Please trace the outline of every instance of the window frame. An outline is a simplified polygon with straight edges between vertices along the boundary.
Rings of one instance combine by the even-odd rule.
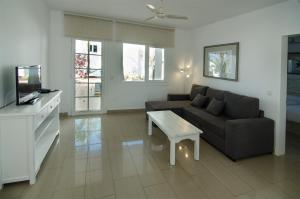
[[[155,47],[148,45],[148,49],[147,47],[148,51],[148,57],[146,61],[147,61],[147,80],[150,82],[165,82],[166,80],[166,48],[159,48],[157,49],[162,49],[164,50],[164,54],[163,58],[164,62],[162,63],[164,63],[163,72],[163,79],[161,80],[154,80],[156,79],[150,80],[149,77],[149,60],[150,62],[149,56],[150,52],[150,48],[152,48],[156,49],[158,47]]]
[[[103,61],[104,57],[103,48],[103,41],[87,39],[83,38],[73,38],[72,41],[72,71],[73,86],[72,107],[73,105],[72,115],[88,114],[101,113],[104,111],[103,108],[103,95],[104,85],[103,87],[104,81],[104,72]],[[90,109],[90,98],[99,98],[96,96],[91,96],[90,93],[89,89],[91,84],[95,84],[96,86],[96,83],[90,83],[90,72],[91,70],[98,71],[100,71],[101,77],[100,75],[101,83],[101,87],[100,106],[100,110],[96,109]],[[76,76],[75,70],[78,69],[85,70],[87,71],[88,81],[87,83],[80,83],[76,82],[75,74]],[[77,54],[86,55],[87,57],[88,63],[87,68],[77,67],[75,67],[75,63],[76,57]],[[88,47],[88,52],[86,53],[77,53],[76,50],[76,41],[78,40],[87,41]],[[101,69],[94,69],[90,67],[90,56],[96,56],[101,58]],[[88,87],[86,96],[76,96],[76,84],[86,84]],[[101,54],[99,55],[100,54],[89,53],[90,46],[90,42],[97,42],[101,43]],[[87,110],[76,110],[76,99],[86,99],[88,100],[87,105]]]
[[[122,57],[121,61],[122,67],[122,72],[123,82],[128,83],[151,83],[160,84],[158,83],[166,84],[166,73],[167,59],[166,61],[167,48],[161,48],[159,49],[164,49],[164,66],[163,70],[164,75],[163,80],[150,80],[149,77],[149,49],[152,48],[158,48],[151,45],[134,43],[124,42],[121,43],[122,47],[122,53],[121,51]],[[144,80],[140,81],[129,81],[125,80],[124,75],[123,63],[124,59],[124,44],[141,45],[145,46],[145,75]]]
[[[147,57],[147,46],[143,44],[139,44],[133,43],[123,42],[122,45],[122,53],[121,51],[122,55],[121,54],[122,60],[121,59],[122,68],[122,77],[124,82],[131,83],[131,82],[138,83],[143,83],[147,81],[147,72],[146,70],[147,66],[146,68],[147,63],[146,65]],[[124,73],[124,64],[123,66],[124,58],[124,44],[137,45],[146,47],[145,48],[145,62],[144,66],[145,71],[144,76],[145,74],[144,80],[137,80],[129,81],[125,80]]]

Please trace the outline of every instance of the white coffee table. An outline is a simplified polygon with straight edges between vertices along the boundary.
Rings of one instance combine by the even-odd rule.
[[[199,137],[202,132],[203,134],[203,131],[199,129],[182,118],[171,111],[149,111],[151,112],[147,112],[148,116],[148,135],[152,135],[152,122],[154,122],[167,136],[170,142],[170,165],[175,165],[175,147],[176,143],[186,139],[189,139],[194,141],[194,158],[195,160],[199,160],[199,156],[200,144]]]

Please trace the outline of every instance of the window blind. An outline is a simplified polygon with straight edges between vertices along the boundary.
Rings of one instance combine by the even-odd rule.
[[[83,16],[79,16],[65,13],[64,18],[64,26],[65,36],[69,37],[78,38],[98,40],[113,40],[127,43],[144,44],[159,48],[170,48],[174,47],[175,30],[171,28],[157,27],[146,25],[127,22],[116,21],[97,18]]]
[[[112,40],[113,38],[113,21],[96,18],[80,16],[73,15],[69,14],[65,14],[64,17],[64,33],[66,37],[80,38],[98,40]]]
[[[155,27],[145,25],[135,24],[123,22],[116,22],[116,33],[115,31],[116,41],[117,41],[140,44],[146,44],[159,48],[170,48],[174,47],[174,41],[175,33],[174,29],[167,28]]]

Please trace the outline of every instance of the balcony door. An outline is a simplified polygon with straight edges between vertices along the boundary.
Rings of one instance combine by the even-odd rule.
[[[97,41],[81,40],[75,40],[75,46],[74,69],[74,74],[75,82],[74,80],[75,96],[74,105],[76,113],[85,112],[101,112],[102,82],[102,43]]]

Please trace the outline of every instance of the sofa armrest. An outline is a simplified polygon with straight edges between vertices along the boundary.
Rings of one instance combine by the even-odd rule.
[[[168,94],[167,99],[169,101],[177,101],[190,100],[190,95],[188,94]]]
[[[242,119],[230,120],[226,121],[225,134],[225,151],[228,156],[235,160],[243,158],[250,157],[256,155],[271,153],[273,152],[274,142],[274,121],[270,119],[266,118],[252,118],[250,119]]]

